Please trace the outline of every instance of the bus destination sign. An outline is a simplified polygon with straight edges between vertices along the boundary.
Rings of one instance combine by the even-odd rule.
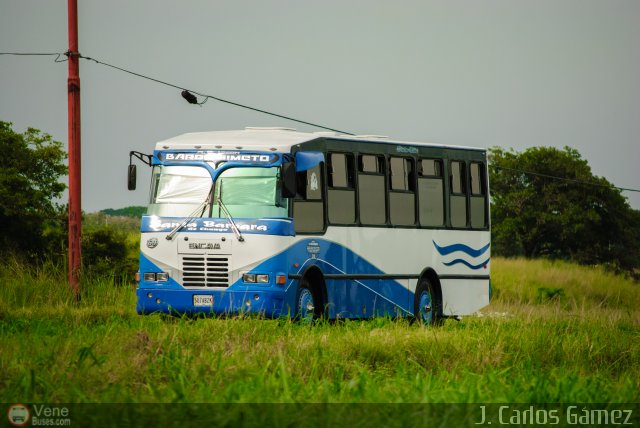
[[[277,154],[251,153],[229,152],[198,151],[200,152],[160,152],[157,156],[160,161],[181,162],[200,161],[207,162],[230,162],[268,164],[276,162],[279,158]]]

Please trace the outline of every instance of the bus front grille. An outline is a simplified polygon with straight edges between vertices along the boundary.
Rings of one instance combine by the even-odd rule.
[[[227,256],[213,255],[206,255],[204,256],[183,256],[182,261],[182,274],[184,287],[229,287],[229,260]]]

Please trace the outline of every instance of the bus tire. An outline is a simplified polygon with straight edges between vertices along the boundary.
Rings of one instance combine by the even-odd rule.
[[[320,311],[318,306],[322,304],[321,299],[316,290],[312,287],[307,278],[303,278],[300,283],[297,294],[296,305],[296,320],[304,322],[310,322],[318,318]]]
[[[414,297],[414,321],[421,325],[432,325],[436,326],[442,323],[441,303],[433,285],[429,279],[423,276],[419,281]]]

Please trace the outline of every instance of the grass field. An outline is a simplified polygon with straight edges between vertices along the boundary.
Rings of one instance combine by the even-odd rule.
[[[4,263],[0,275],[0,402],[217,402],[258,403],[269,402],[390,403],[463,402],[591,402],[640,402],[640,285],[601,270],[557,262],[492,259],[493,303],[478,314],[459,321],[449,320],[441,327],[425,328],[400,320],[382,319],[301,325],[285,319],[229,318],[188,319],[136,315],[133,286],[116,287],[102,280],[87,281],[81,303],[72,303],[63,274],[52,265],[26,271],[19,263]]]

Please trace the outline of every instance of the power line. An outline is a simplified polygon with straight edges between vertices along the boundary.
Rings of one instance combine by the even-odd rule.
[[[61,53],[35,53],[15,52],[0,52],[0,55],[5,55],[26,56],[46,56],[61,55]]]
[[[92,61],[100,65],[106,66],[120,71],[126,73],[164,85],[177,89],[190,92],[206,98],[198,104],[203,104],[209,99],[211,99],[238,107],[269,115],[318,128],[336,132],[349,135],[353,135],[355,134],[314,123],[279,114],[262,109],[257,108],[225,99],[216,96],[203,93],[198,91],[190,90],[184,87],[164,81],[148,76],[117,66],[89,57],[78,54],[78,57],[87,60]]]
[[[56,62],[64,62],[59,60],[59,57],[63,55],[69,56],[74,54],[78,57],[134,76],[148,80],[167,86],[194,94],[204,98],[202,102],[196,103],[201,105],[205,103],[209,98],[227,104],[276,117],[306,125],[339,133],[349,135],[355,134],[329,127],[315,123],[299,119],[250,106],[197,91],[188,89],[182,86],[171,83],[139,73],[90,57],[77,53],[68,52],[62,53],[36,53],[14,52],[2,52],[0,55],[40,56],[57,56]]]
[[[610,185],[603,184],[591,182],[575,179],[563,177],[554,176],[546,174],[512,168],[509,168],[497,165],[491,165],[498,169],[530,175],[546,178],[586,185],[594,186],[598,187],[611,188],[617,189],[623,191],[636,192],[640,192],[640,189],[627,188]]]
[[[39,53],[17,52],[0,52],[0,55],[19,56],[56,56],[55,62],[64,62],[68,60],[67,58],[61,59],[60,58],[66,54],[64,53]]]

